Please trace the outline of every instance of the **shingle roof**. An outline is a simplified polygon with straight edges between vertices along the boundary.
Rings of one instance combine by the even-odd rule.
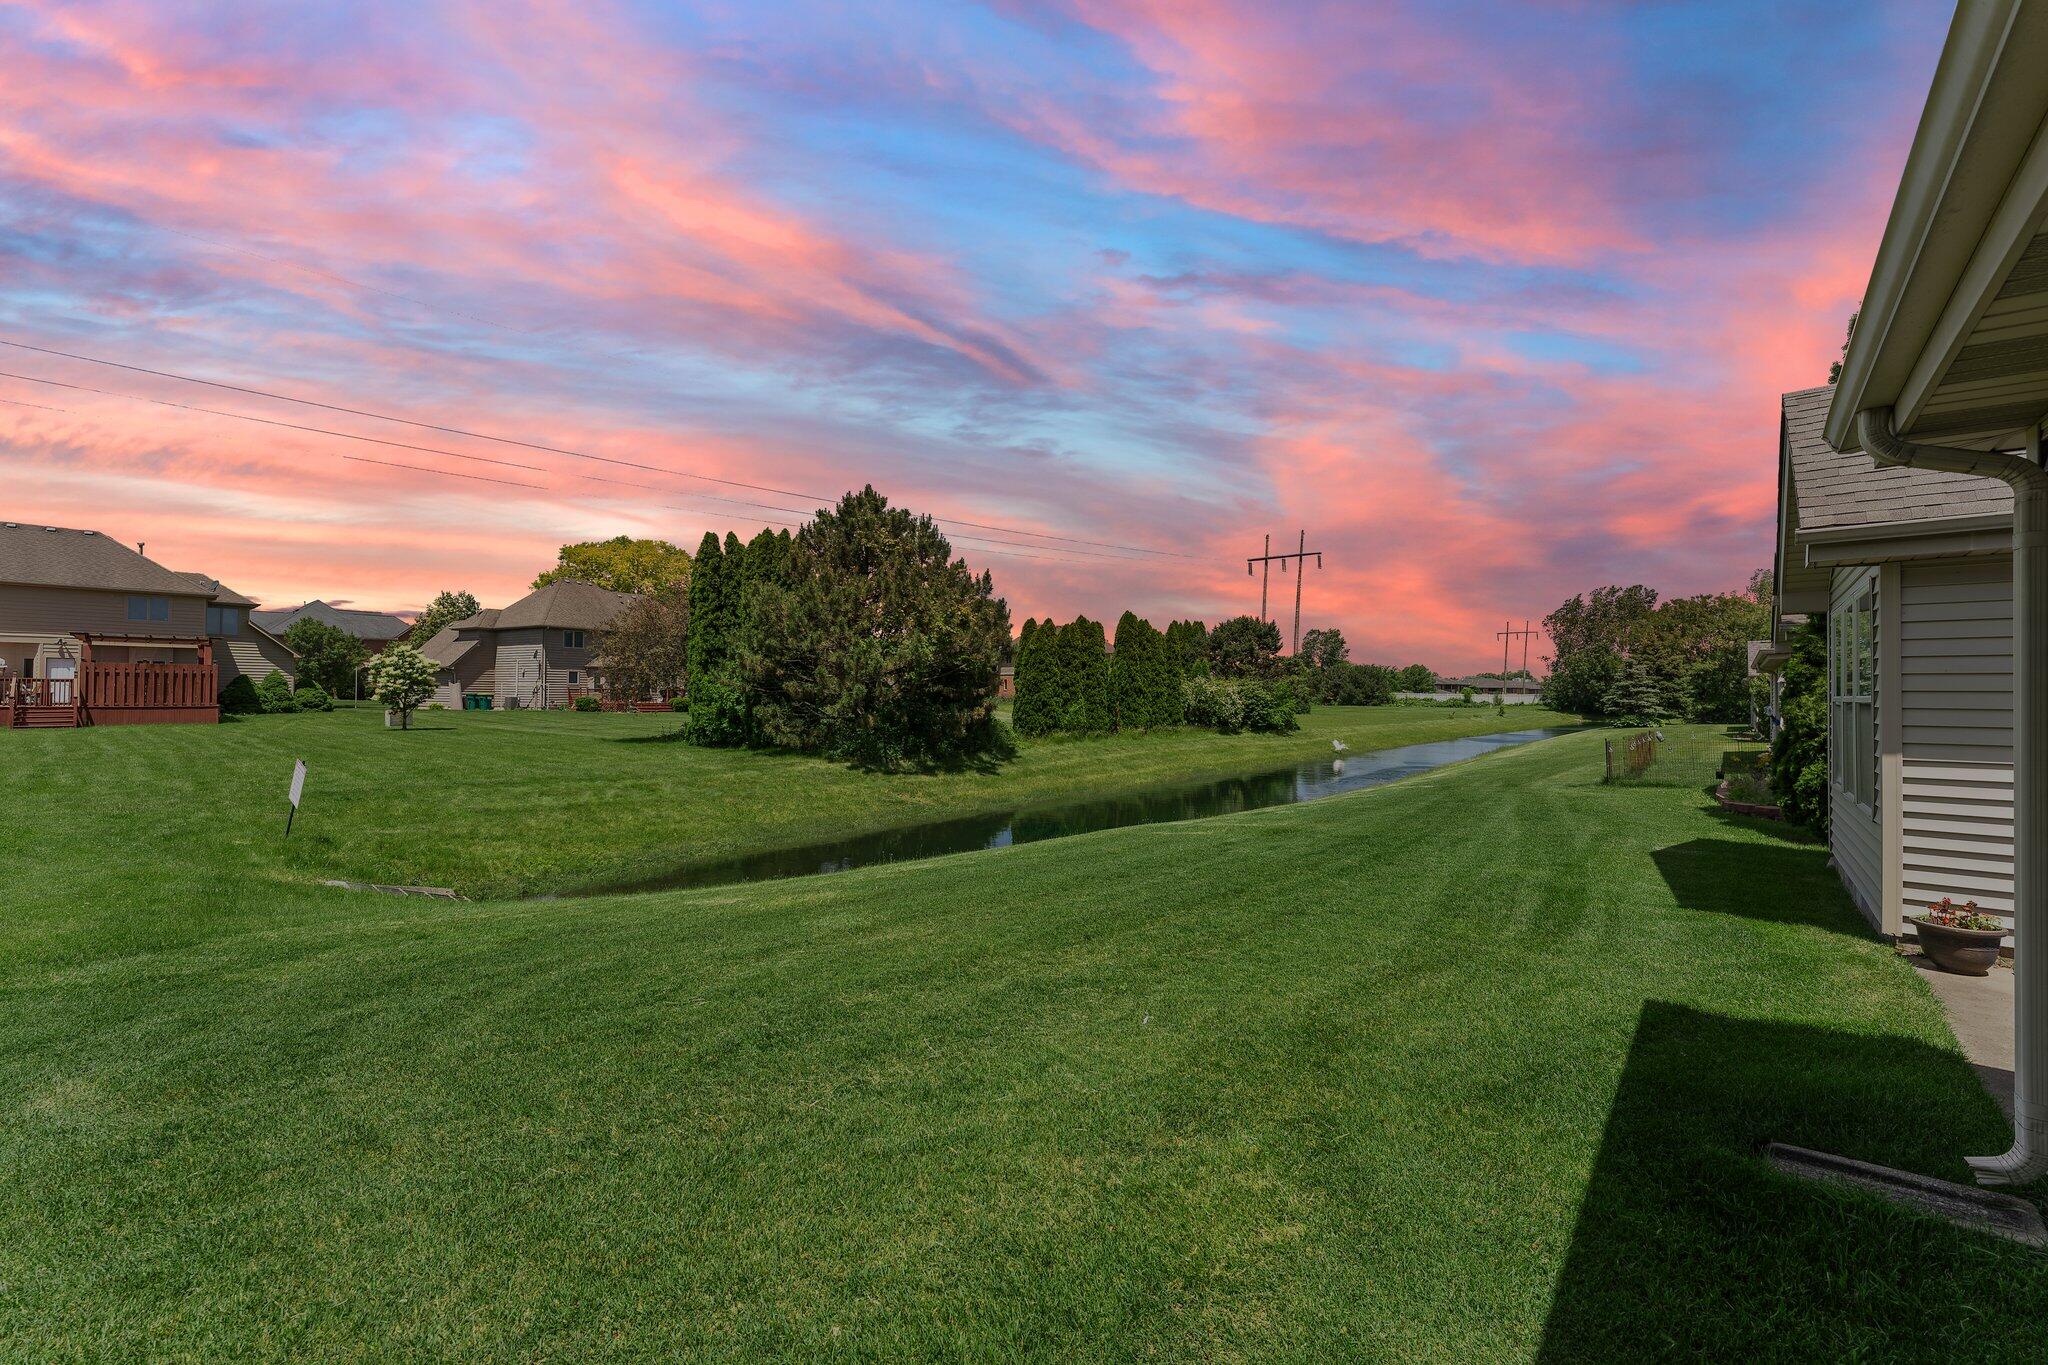
[[[410,631],[412,625],[399,617],[387,613],[337,607],[320,600],[314,600],[290,609],[266,609],[252,612],[251,617],[270,632],[281,633],[302,617],[310,617],[366,641],[386,641],[400,638]]]
[[[1785,393],[1782,399],[1788,449],[1797,499],[1799,532],[1885,526],[1983,516],[2011,515],[2011,491],[1996,479],[1915,468],[1877,466],[1867,454],[1839,454],[1828,444],[1823,430],[1834,386]]]
[[[212,591],[195,583],[197,577],[178,574],[155,563],[128,546],[95,531],[0,522],[0,582],[168,595],[212,597]]]
[[[458,639],[456,626],[450,625],[439,631],[420,647],[422,655],[441,668],[450,668],[465,655],[484,642],[479,638]]]
[[[494,622],[483,619],[494,614],[488,611],[454,624],[464,628],[522,629],[539,627],[595,630],[603,627],[620,611],[639,599],[637,595],[617,593],[577,580],[565,579],[550,583],[496,613]]]
[[[204,595],[219,604],[253,606],[254,600],[229,589],[218,580],[201,573],[181,571],[171,571],[179,578],[191,585],[191,590],[198,595]]]

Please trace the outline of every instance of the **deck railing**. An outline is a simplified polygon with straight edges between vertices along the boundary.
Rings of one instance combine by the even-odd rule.
[[[211,664],[129,663],[92,663],[84,665],[79,681],[81,701],[88,712],[95,708],[122,709],[190,709],[216,706],[218,697],[217,668]]]

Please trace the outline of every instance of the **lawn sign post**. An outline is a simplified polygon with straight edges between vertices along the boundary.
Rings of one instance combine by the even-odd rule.
[[[307,771],[305,763],[296,759],[289,788],[289,806],[285,838],[289,837],[294,819],[302,797]]]

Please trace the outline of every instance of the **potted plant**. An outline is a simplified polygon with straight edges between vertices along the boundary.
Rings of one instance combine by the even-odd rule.
[[[2003,922],[1996,916],[1981,912],[1973,900],[1958,906],[1947,896],[1930,905],[1926,914],[1910,917],[1917,928],[1921,948],[1937,966],[1954,973],[1973,976],[1986,976],[1997,961],[2001,941],[2007,931]]]

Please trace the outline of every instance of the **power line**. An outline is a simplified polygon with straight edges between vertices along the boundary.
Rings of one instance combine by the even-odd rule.
[[[828,503],[832,499],[815,494],[728,479],[493,434],[233,384],[0,338],[0,345],[227,391],[434,431],[520,447],[541,452],[704,481],[761,492]],[[956,518],[934,516],[936,522],[1143,555],[1200,560],[1202,556],[1119,543],[1098,541]]]
[[[342,460],[400,469],[442,477],[470,479],[550,492],[559,491],[539,485],[386,461],[351,455],[337,455]],[[1015,550],[980,549],[980,555],[1055,563],[1073,563],[1073,560],[1052,558],[1044,554],[1021,553]],[[653,505],[662,509],[704,515],[701,509],[658,503]],[[765,517],[759,519],[769,524],[799,529],[804,523]],[[735,501],[706,494],[689,493],[678,491],[677,495],[729,503]],[[951,537],[953,543],[970,542],[979,545],[1004,545],[1008,542],[978,542],[974,537]],[[767,508],[799,516],[806,515],[798,509]],[[742,506],[765,508],[763,504],[737,503]]]
[[[2,377],[252,423],[543,474],[555,472],[543,466],[476,455],[230,411],[0,370]],[[570,477],[618,486],[683,495],[752,508],[804,516],[803,510],[668,488],[640,481],[577,473]],[[951,539],[964,543],[1041,550],[1056,554],[1135,563],[1129,556],[1104,554],[1061,546],[1037,546],[956,534]],[[546,486],[499,479],[510,486],[540,488]],[[394,464],[389,467],[435,472],[424,466]],[[366,459],[363,463],[389,463]],[[37,408],[45,405],[24,403]]]

